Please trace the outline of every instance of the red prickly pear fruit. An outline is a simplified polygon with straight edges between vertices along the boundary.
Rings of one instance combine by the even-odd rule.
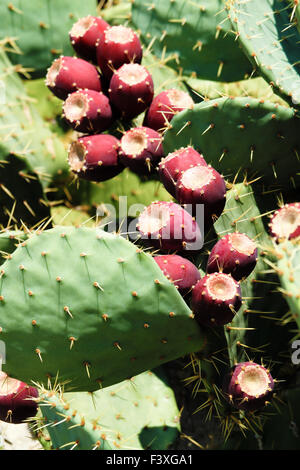
[[[183,251],[188,250],[195,251],[200,249],[203,244],[203,237],[200,228],[193,217],[179,205],[172,202],[159,201],[151,204],[145,208],[138,218],[137,229],[142,240],[149,245],[164,251],[173,250]]]
[[[189,293],[195,285],[200,278],[200,273],[196,266],[190,261],[178,255],[160,255],[154,257],[154,260],[158,265],[164,274],[176,287],[181,294],[181,295],[185,295]]]
[[[155,170],[158,163],[161,159],[163,155],[162,136],[152,129],[140,126],[142,127],[133,128],[126,132],[121,139],[120,150],[120,161],[132,171],[141,175],[146,175],[151,173]]]
[[[90,15],[79,19],[72,27],[69,33],[70,40],[73,47],[76,53],[81,57],[86,60],[92,61],[93,63],[97,63],[97,50],[98,42],[101,36],[106,29],[110,27],[108,23],[101,18]]]
[[[207,266],[206,273],[221,272],[230,274],[234,279],[238,281],[248,276],[252,272],[256,265],[258,251],[256,245],[246,234],[235,232],[226,235],[219,240],[214,246],[209,256]]]
[[[154,86],[152,77],[146,68],[138,64],[133,63],[129,64],[125,64],[116,71],[111,78],[109,90],[109,96],[112,103],[121,113],[124,119],[132,119],[140,114],[148,107],[152,100],[154,92]]]
[[[233,279],[230,274],[220,273],[213,273],[205,276],[197,282],[192,292],[192,309],[194,313],[196,321],[203,325],[212,327],[224,325],[230,323],[241,306],[241,289],[239,283]]]
[[[226,185],[224,179],[215,169],[210,166],[199,165],[188,169],[181,174],[176,183],[176,200],[181,204],[190,204],[195,211],[198,204],[204,204],[204,219],[206,226],[211,226],[214,221],[220,216],[224,209],[226,201]]]
[[[99,74],[95,66],[85,60],[75,57],[62,56],[54,61],[48,70],[45,83],[55,96],[63,100],[67,99],[68,95],[80,89],[88,89],[100,92],[102,88]]]
[[[201,165],[208,166],[203,156],[199,153],[192,147],[188,146],[189,147],[180,148],[174,152],[170,153],[164,158],[163,158],[159,164],[159,175],[160,179],[164,186],[167,191],[174,197],[176,196],[176,183],[182,172],[188,169],[196,166]]]
[[[136,33],[131,28],[120,25],[118,26],[112,26],[105,30],[98,41],[97,52],[97,61],[102,73],[107,80],[110,80],[114,71],[120,68],[123,64],[130,63],[141,63],[143,52],[141,43]]]
[[[158,131],[162,131],[168,127],[174,115],[181,111],[185,109],[192,108],[194,104],[194,102],[188,93],[174,88],[166,90],[158,94],[153,100],[145,116],[144,125]]]
[[[63,116],[68,124],[74,129],[79,132],[92,134],[91,133],[103,132],[109,128],[112,122],[112,112],[108,98],[103,93],[92,90],[78,90],[78,91],[70,94],[63,104]]]
[[[95,134],[97,135],[83,136],[71,144],[68,153],[68,159],[71,170],[80,178],[98,182],[104,181],[112,178],[123,171],[124,167],[119,161],[118,153],[120,143],[118,139],[113,136],[106,134]]]
[[[0,374],[0,420],[11,423],[18,424],[22,423],[27,419],[35,416],[38,410],[37,400],[38,396],[38,392],[36,388],[30,386],[25,383],[10,377],[5,373],[1,371]]]
[[[271,400],[274,389],[274,381],[269,371],[263,366],[250,361],[237,364],[230,373],[225,377],[223,385],[223,392],[228,402],[238,409],[246,411],[255,411],[262,408]]]
[[[300,203],[298,202],[286,204],[279,209],[272,215],[271,220],[269,224],[270,234],[278,241],[281,239],[293,239],[300,236]]]

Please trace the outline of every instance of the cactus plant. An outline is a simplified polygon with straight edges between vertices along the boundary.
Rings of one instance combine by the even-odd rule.
[[[10,53],[10,58],[14,64],[22,64],[22,66],[33,71],[35,76],[44,77],[46,70],[50,65],[54,58],[63,54],[67,55],[73,51],[68,35],[68,32],[71,28],[74,22],[82,16],[90,14],[96,14],[96,0],[88,0],[84,3],[79,0],[69,0],[62,2],[56,0],[49,2],[45,2],[42,0],[36,0],[33,2],[24,4],[19,1],[0,4],[0,14],[2,19],[1,26],[1,37],[11,38],[18,54]]]
[[[250,176],[262,177],[263,184],[272,185],[295,186],[299,185],[299,175],[293,170],[298,164],[298,146],[299,120],[294,109],[247,97],[239,97],[235,98],[225,97],[196,104],[192,110],[185,110],[173,118],[172,127],[168,129],[164,137],[164,148],[167,153],[188,145],[192,142],[195,149],[203,153],[208,163],[233,179],[238,171],[244,172],[248,171]]]
[[[53,448],[65,450],[72,448],[79,450],[89,450],[93,449],[102,450],[135,450],[150,449],[160,450],[167,449],[178,436],[180,427],[178,422],[179,412],[172,389],[168,386],[160,368],[153,371],[147,371],[128,380],[95,392],[91,394],[86,392],[69,392],[41,389],[40,404],[48,431],[51,437]]]
[[[135,418],[126,414],[140,389],[148,388],[145,396],[155,397],[155,378],[143,372],[164,363],[169,371],[174,360],[184,367],[175,374],[190,373],[176,398],[186,395],[195,419],[205,410],[224,433],[219,448],[273,448],[279,441],[271,426],[287,426],[291,419],[287,406],[277,406],[283,397],[296,413],[290,390],[298,390],[298,370],[291,358],[291,340],[299,334],[298,231],[296,209],[281,217],[277,207],[296,208],[299,183],[299,114],[296,89],[299,77],[298,30],[299,5],[297,1],[272,0],[180,2],[176,0],[148,4],[138,0],[132,2],[107,3],[101,12],[108,37],[124,44],[124,31],[137,33],[137,63],[120,64],[122,71],[108,71],[107,79],[100,80],[93,64],[94,76],[112,110],[111,126],[78,127],[76,116],[82,101],[66,96],[65,106],[54,97],[55,109],[49,109],[46,96],[34,91],[41,117],[32,105],[16,72],[28,75],[28,63],[44,75],[54,59],[54,76],[57,55],[72,56],[77,48],[78,57],[71,62],[87,59],[77,47],[77,37],[89,24],[87,18],[95,17],[95,9],[84,6],[64,27],[64,41],[57,37],[64,48],[49,55],[49,29],[39,26],[46,42],[33,54],[19,22],[22,15],[25,25],[37,21],[31,5],[10,4],[2,17],[13,17],[20,34],[18,46],[26,52],[19,67],[12,67],[1,51],[1,73],[7,90],[8,106],[2,117],[0,177],[2,199],[0,222],[6,227],[0,234],[1,273],[0,280],[0,339],[7,347],[6,373],[23,381],[38,383],[43,396],[41,404],[55,448],[97,448],[101,449],[148,448],[165,449],[178,432],[176,423],[163,432],[161,424],[152,424],[141,432],[148,418],[144,402]],[[183,214],[180,204],[204,202],[204,212],[216,190],[212,167],[222,182],[220,206],[200,237],[201,245],[190,251],[184,243],[163,244],[158,233],[175,214]],[[118,171],[94,182],[83,180],[77,171],[84,156],[78,147],[68,165],[65,143],[96,140],[101,131],[124,143],[122,158],[116,148],[113,161]],[[170,108],[155,132],[164,147],[151,160],[151,169],[131,163],[142,140],[138,131],[151,123],[151,106],[160,113],[160,92]],[[139,109],[125,100],[119,110],[110,102],[122,93],[120,86],[141,100]],[[96,48],[101,67],[102,32],[96,31],[90,43],[94,61]],[[149,70],[149,99],[137,85],[140,70]],[[57,116],[63,109],[75,131],[67,130],[67,121],[61,121],[57,140],[46,125],[57,131]],[[191,267],[193,275],[188,287],[181,290],[180,273],[184,265]],[[153,233],[159,238],[143,251],[141,236]],[[216,318],[215,302],[227,321],[207,322],[204,317]],[[171,228],[171,237],[185,228],[181,216]],[[68,78],[71,92],[79,72],[75,68]],[[234,384],[224,388],[226,374],[233,370]],[[158,399],[159,418],[169,419],[169,409],[162,410]],[[179,264],[168,271],[163,261],[173,259]],[[92,155],[102,173],[106,160]],[[295,439],[286,431],[287,446],[294,447]],[[24,218],[24,200],[34,212]],[[160,217],[150,212],[152,207],[164,208]],[[48,136],[56,150],[45,152]],[[17,49],[12,38],[4,47]],[[210,186],[203,188],[199,188],[199,177]],[[190,215],[189,228],[199,222]],[[107,80],[111,73],[115,77],[110,88]],[[246,262],[247,270],[234,269]],[[132,225],[126,225],[126,217],[134,219]],[[94,135],[81,136],[79,129]],[[127,205],[124,209],[122,196],[127,196]],[[118,400],[118,413],[111,412]],[[14,123],[15,133],[6,131]],[[96,410],[90,406],[92,399],[97,405]],[[59,11],[68,11],[67,3]],[[31,39],[37,37],[34,27]],[[269,229],[267,217],[272,215]],[[242,398],[242,407],[235,398]],[[69,53],[63,45],[67,40]]]
[[[132,6],[132,16],[131,20],[135,28],[141,32],[142,40],[151,45],[155,55],[160,55],[160,51],[164,49],[167,55],[174,58],[170,65],[175,68],[182,68],[186,76],[193,72],[206,79],[213,80],[232,81],[242,79],[251,74],[252,67],[234,41],[235,37],[232,33],[230,23],[227,19],[223,0],[202,0],[200,5],[195,2],[189,2],[184,5],[178,0],[161,2],[154,0],[149,7],[141,0],[135,0]],[[185,41],[181,41],[184,34]]]
[[[262,2],[252,0],[247,2],[236,0],[227,3],[228,17],[244,52],[255,68],[272,86],[274,90],[294,107],[299,107],[299,94],[300,80],[299,53],[298,44],[300,37],[296,21],[293,21],[293,12],[298,2],[290,2],[286,0],[269,0]]]
[[[101,231],[85,228],[58,227],[33,236],[19,246],[2,267],[1,288],[1,338],[7,345],[7,362],[3,368],[10,376],[47,383],[47,376],[55,377],[58,372],[60,380],[71,380],[73,389],[92,391],[118,382],[138,373],[200,348],[203,342],[201,331],[190,317],[191,312],[171,282],[167,280],[153,259],[133,244],[120,237]],[[67,255],[68,263],[64,262]]]
[[[12,222],[20,226],[20,218],[24,222],[33,225],[49,215],[49,209],[47,205],[47,197],[44,191],[49,184],[59,179],[64,179],[69,170],[65,160],[65,150],[63,145],[44,123],[26,93],[21,80],[16,71],[7,58],[5,52],[0,50],[0,72],[2,77],[6,101],[5,110],[0,116],[1,128],[0,132],[1,140],[0,156],[1,160],[1,208],[0,223],[5,226]]]

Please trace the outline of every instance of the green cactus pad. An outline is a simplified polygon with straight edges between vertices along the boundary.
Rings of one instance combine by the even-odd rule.
[[[239,171],[241,176],[246,170],[250,176],[261,177],[262,184],[271,185],[289,185],[298,186],[300,181],[298,172],[300,153],[299,146],[300,120],[293,109],[256,99],[245,97],[239,98],[221,98],[196,104],[193,109],[183,111],[173,118],[171,127],[166,133],[164,139],[164,150],[166,154],[183,146],[192,145],[198,150],[202,152],[208,163],[228,177],[233,179]]]
[[[283,241],[275,247],[275,253],[278,260],[276,270],[280,280],[281,286],[280,290],[284,296],[289,306],[291,314],[299,329],[300,329],[300,286],[299,282],[300,270],[300,239],[299,238],[289,241]]]
[[[98,183],[93,183],[82,180],[79,181],[78,190],[74,184],[69,187],[72,193],[72,205],[87,205],[90,212],[93,207],[95,209],[99,208],[99,215],[109,215],[116,210],[116,216],[121,218],[129,212],[130,216],[136,217],[135,209],[141,209],[146,205],[148,205],[155,200],[162,200],[167,201],[174,200],[164,188],[159,181],[150,179],[143,181],[135,174],[126,168],[123,172],[110,180]],[[120,209],[124,202],[124,210]],[[122,202],[121,197],[127,197]]]
[[[228,13],[235,31],[245,53],[251,61],[255,69],[273,86],[275,91],[294,106],[299,106],[300,102],[300,66],[299,61],[300,57],[299,48],[300,34],[297,28],[297,23],[295,20],[291,22],[291,18],[293,10],[291,3],[285,0],[236,0],[232,2],[228,2]]]
[[[151,372],[147,371],[131,379],[98,391],[92,394],[83,392],[68,393],[51,392],[40,389],[41,408],[54,449],[69,450],[77,441],[76,450],[90,450],[94,448],[98,450],[135,450],[150,449],[160,450],[167,449],[177,437],[180,429],[179,422],[180,413],[177,407],[173,391],[160,376],[160,370]]]
[[[9,222],[20,226],[21,220],[31,226],[50,215],[44,190],[51,183],[65,178],[69,171],[67,163],[64,145],[50,130],[44,122],[28,97],[21,80],[16,72],[16,68],[10,63],[4,52],[0,49],[0,71],[3,87],[0,91],[3,102],[2,110],[0,114],[0,185],[0,224],[6,226]]]
[[[244,233],[257,243],[258,249],[258,259],[256,267],[253,271],[241,284],[242,295],[243,301],[242,306],[228,327],[225,327],[225,333],[227,341],[230,361],[232,366],[236,363],[246,359],[244,349],[238,346],[239,342],[245,344],[248,325],[247,311],[250,307],[253,294],[253,281],[265,267],[263,260],[260,256],[260,247],[265,245],[267,241],[267,236],[259,209],[254,196],[252,187],[245,183],[235,185],[227,192],[225,209],[219,219],[215,222],[214,227],[219,238],[220,238],[231,232],[237,232]],[[251,331],[248,336],[251,342]]]
[[[150,255],[143,252],[135,245],[121,237],[91,228],[57,227],[33,236],[19,246],[2,267],[0,298],[0,339],[6,343],[6,362],[4,369],[8,374],[26,382],[33,380],[46,384],[48,376],[55,378],[58,374],[60,381],[70,380],[75,391],[91,391],[114,384],[144,371],[201,348],[203,341],[202,333],[192,316],[191,312],[173,284],[167,280]]]
[[[71,45],[69,38],[68,33],[74,23],[80,18],[89,15],[96,15],[96,0],[86,0],[83,2],[80,0],[33,0],[25,2],[21,0],[13,0],[12,2],[4,1],[0,3],[1,33],[2,38],[13,38],[16,42],[20,54],[10,54],[10,59],[16,64],[22,64],[25,68],[34,69],[34,75],[42,77],[45,76],[46,70],[51,64],[54,59],[61,55],[73,55],[74,51]]]
[[[252,71],[251,64],[239,48],[231,31],[231,26],[226,14],[223,0],[202,0],[200,4],[196,1],[167,0],[163,1],[155,0],[148,4],[141,0],[135,0],[132,5],[132,21],[134,28],[140,31],[142,40],[147,45],[151,44],[151,50],[155,55],[160,56],[163,50],[166,56],[175,58],[169,65],[175,68],[181,68],[184,74],[196,73],[201,78],[212,80],[230,81],[241,80],[250,75]]]

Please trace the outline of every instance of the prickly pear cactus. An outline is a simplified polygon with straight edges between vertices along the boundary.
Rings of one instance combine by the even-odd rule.
[[[176,69],[181,68],[186,75],[196,73],[199,77],[211,80],[232,81],[243,79],[251,74],[252,70],[250,62],[246,59],[236,43],[222,0],[203,0],[199,3],[190,1],[183,4],[180,0],[167,0],[163,2],[155,0],[149,5],[141,0],[135,0],[132,5],[132,16],[131,20],[134,28],[140,31],[142,39],[146,44],[150,44],[155,55],[160,56],[163,49],[168,57],[173,59],[169,64]]]
[[[297,239],[289,241],[283,241],[276,246],[273,252],[277,259],[277,262],[275,268],[280,280],[281,286],[279,290],[285,298],[290,308],[290,313],[300,330],[300,286],[299,282],[300,266],[300,241],[298,237]]]
[[[0,301],[0,336],[7,346],[5,370],[8,374],[27,381],[33,380],[43,383],[58,374],[60,381],[70,380],[74,391],[93,391],[101,387],[106,387],[180,356],[201,348],[203,341],[201,331],[191,316],[191,312],[172,283],[167,280],[150,255],[143,252],[133,244],[120,237],[96,229],[66,227],[58,227],[33,236],[18,247],[2,267]]]
[[[299,167],[298,135],[300,130],[300,121],[294,109],[247,97],[239,97],[235,98],[225,97],[196,104],[193,109],[183,111],[172,119],[172,126],[167,131],[164,137],[164,149],[167,154],[182,146],[186,146],[191,143],[206,156],[207,161],[219,171],[233,178],[238,171],[242,176],[246,170],[250,176],[261,177],[264,185],[286,185],[291,187],[299,185],[299,175],[293,169]]]
[[[229,233],[236,232],[245,233],[256,243],[259,248],[257,264],[254,270],[241,284],[243,303],[241,308],[230,324],[225,327],[225,335],[227,340],[229,357],[232,365],[245,359],[245,349],[241,345],[247,341],[246,336],[248,329],[248,312],[251,308],[251,300],[254,295],[253,280],[257,278],[259,272],[266,268],[260,253],[260,247],[265,245],[268,240],[260,212],[255,199],[251,185],[244,183],[233,185],[227,193],[225,209],[223,213],[215,223],[214,227],[219,238]],[[251,341],[251,329],[249,337]]]
[[[86,0],[84,3],[79,0],[66,0],[62,2],[58,0],[36,0],[29,2],[23,2],[20,0],[14,0],[11,2],[1,2],[0,6],[1,26],[1,37],[11,38],[15,51],[20,53],[9,55],[14,64],[21,64],[26,68],[32,69],[36,76],[44,76],[46,70],[50,65],[54,59],[60,55],[73,55],[73,51],[68,36],[68,32],[76,20],[87,15],[96,15],[96,0]]]
[[[10,63],[4,52],[0,49],[0,70],[3,86],[3,96],[5,111],[0,113],[0,166],[1,176],[0,205],[1,209],[0,216],[0,224],[5,225],[12,223],[20,226],[20,220],[32,226],[51,214],[47,205],[47,197],[44,191],[52,182],[65,179],[68,172],[68,167],[65,157],[65,149],[63,144],[50,130],[44,123],[26,93],[21,80],[16,72],[16,68]]]
[[[179,433],[179,410],[176,403],[173,391],[165,381],[165,377],[161,377],[161,370],[156,368],[153,372],[147,371],[130,379],[93,393],[52,391],[41,388],[40,393],[40,405],[54,449],[67,450],[71,448],[78,450],[89,450],[93,449],[102,450],[136,450],[151,449],[160,450],[167,449],[174,441]]]
[[[234,0],[226,4],[231,22],[237,38],[241,45],[243,50],[257,71],[271,84],[275,91],[293,106],[299,107],[300,100],[299,91],[300,86],[299,45],[300,34],[297,28],[297,23],[294,18],[298,13],[299,6],[297,0],[292,2],[288,0],[267,0],[262,2],[254,0]]]
[[[11,253],[15,250],[18,245],[26,240],[27,236],[25,232],[21,231],[6,230],[1,233],[0,234],[0,264],[1,264],[6,261],[4,260],[10,257]]]

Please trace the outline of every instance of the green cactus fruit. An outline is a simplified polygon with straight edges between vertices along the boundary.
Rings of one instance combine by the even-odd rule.
[[[162,377],[160,369],[152,371],[147,371],[130,379],[93,393],[83,392],[52,393],[44,389],[40,389],[41,403],[41,408],[54,449],[68,450],[72,447],[78,450],[89,450],[93,449],[102,450],[108,449],[117,450],[141,450],[145,449],[160,450],[167,449],[178,436],[180,430],[179,421],[180,414],[175,399],[173,391]]]
[[[203,341],[202,333],[192,316],[190,310],[173,284],[168,281],[151,256],[124,238],[91,228],[58,227],[33,235],[16,249],[10,258],[2,266],[0,297],[0,339],[6,344],[6,363],[3,368],[7,374],[20,380],[47,383],[48,378],[59,376],[60,381],[70,380],[74,391],[91,391],[114,384],[139,373],[201,348]]]
[[[234,30],[243,50],[259,73],[271,84],[275,91],[293,106],[299,107],[300,101],[300,81],[299,46],[300,34],[297,28],[297,22],[292,20],[295,1],[290,9],[291,2],[284,0],[250,0],[246,2],[242,0],[236,0],[232,2],[227,2],[228,14]]]
[[[185,75],[195,73],[201,78],[211,80],[232,81],[241,80],[252,73],[252,66],[239,48],[232,32],[230,22],[227,17],[223,0],[202,0],[201,3],[191,1],[183,3],[179,0],[169,0],[163,1],[155,0],[149,5],[142,0],[135,0],[132,5],[132,24],[141,34],[142,41],[151,46],[152,52],[157,56],[161,56],[161,51],[165,51],[166,57],[173,58],[169,65],[175,68],[180,67]]]
[[[71,45],[69,38],[68,33],[74,23],[81,17],[89,15],[96,15],[96,0],[87,0],[83,2],[79,0],[65,0],[62,2],[58,0],[45,1],[43,0],[32,0],[29,2],[23,2],[19,0],[14,0],[11,2],[1,2],[0,7],[0,15],[2,19],[2,24],[1,33],[2,37],[11,38],[14,40],[15,48],[20,54],[10,54],[10,57],[14,64],[22,64],[23,67],[33,70],[32,75],[39,77],[44,77],[46,73],[46,69],[50,66],[54,59],[61,55],[73,55],[74,51]]]
[[[299,144],[300,120],[293,109],[256,99],[247,97],[227,98],[226,97],[196,104],[194,108],[183,111],[173,118],[172,127],[168,129],[164,137],[164,150],[166,154],[180,148],[191,144],[204,155],[206,161],[219,171],[233,179],[239,171],[241,175],[246,171],[251,175],[261,178],[261,182],[266,185],[291,185],[298,187],[300,180],[300,174],[295,169],[299,168]]]

